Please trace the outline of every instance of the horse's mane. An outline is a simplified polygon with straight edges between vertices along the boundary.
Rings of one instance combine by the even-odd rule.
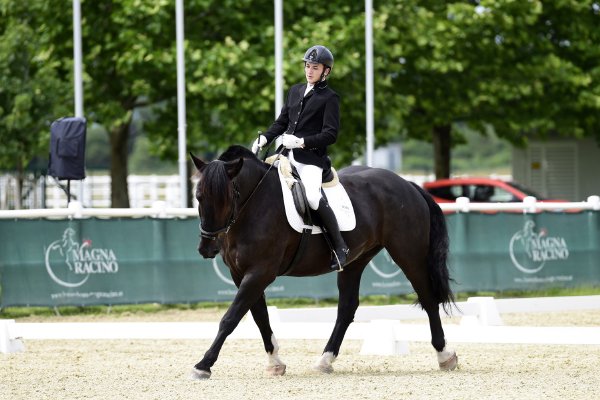
[[[197,187],[198,192],[204,197],[204,196],[213,198],[216,204],[229,204],[232,198],[231,188],[229,188],[227,174],[225,164],[222,162],[212,162],[207,164],[202,174],[202,184]]]
[[[225,162],[229,161],[236,160],[240,158],[246,158],[258,160],[256,156],[252,151],[245,147],[240,145],[231,145],[218,159]]]

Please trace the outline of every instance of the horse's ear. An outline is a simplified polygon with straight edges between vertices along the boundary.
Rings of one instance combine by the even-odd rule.
[[[194,155],[194,154],[190,152],[190,156],[196,168],[200,171],[206,166],[206,163],[201,160]]]
[[[226,170],[229,177],[231,179],[235,178],[238,174],[243,166],[244,160],[244,159],[240,157],[238,161],[231,161],[226,163]]]

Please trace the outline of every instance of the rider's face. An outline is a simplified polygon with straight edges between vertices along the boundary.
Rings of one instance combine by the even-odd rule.
[[[305,74],[307,82],[311,84],[314,84],[320,81],[321,75],[326,67],[322,64],[310,63],[306,62],[305,65]]]

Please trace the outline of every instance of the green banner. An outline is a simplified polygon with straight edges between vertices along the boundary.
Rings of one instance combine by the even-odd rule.
[[[447,218],[449,233],[451,240],[451,260],[452,274],[457,281],[455,289],[462,291],[470,291],[520,289],[538,289],[548,287],[570,287],[596,285],[600,285],[600,213],[595,210],[578,213],[560,213],[552,212],[533,214],[514,214],[508,213],[486,214],[473,213],[452,215]]]
[[[38,219],[0,220],[0,306],[124,304],[156,302],[161,303],[178,303],[231,300],[237,291],[221,258],[205,261],[198,253],[198,219],[183,219],[123,218],[119,219],[90,218],[63,220]],[[451,247],[449,263],[455,291],[494,291],[512,289],[535,289],[554,286],[600,285],[600,213],[594,210],[580,213],[499,214],[452,214],[447,216]],[[412,293],[411,284],[383,250],[366,268],[361,285],[361,295]],[[324,276],[307,278],[279,277],[267,290],[267,297],[301,297],[324,298],[337,296],[336,274],[332,273]]]

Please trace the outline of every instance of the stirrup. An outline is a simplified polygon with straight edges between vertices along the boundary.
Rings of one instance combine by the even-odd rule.
[[[345,264],[345,262],[343,266],[340,260],[336,251],[332,249],[333,256],[331,261],[332,261],[330,265],[331,270],[338,272],[342,272]],[[349,253],[349,249],[345,248],[341,250],[344,254],[345,255],[344,260],[344,262],[346,258]]]

